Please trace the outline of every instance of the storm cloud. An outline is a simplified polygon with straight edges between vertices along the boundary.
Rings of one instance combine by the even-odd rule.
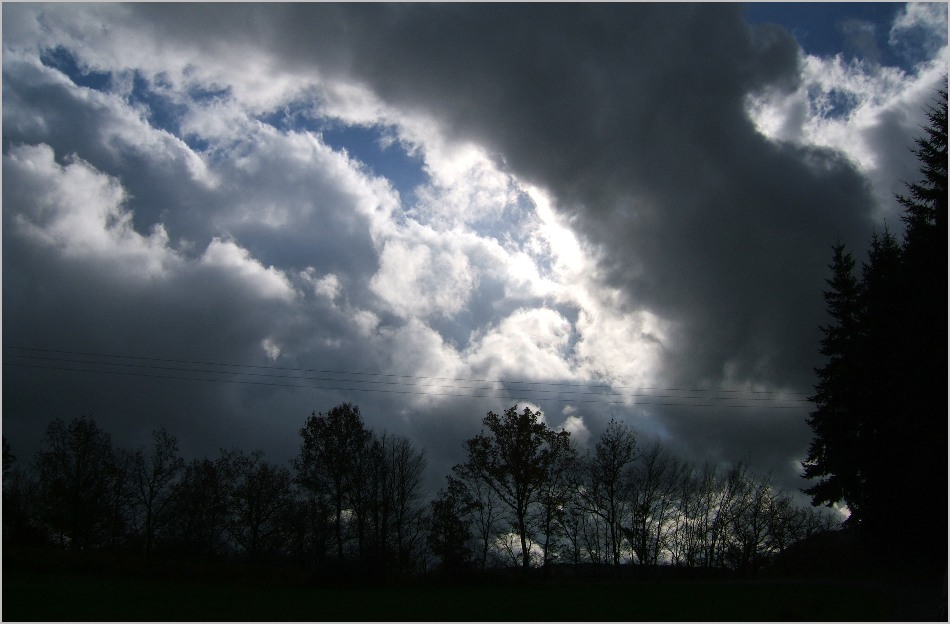
[[[926,34],[914,53],[927,55],[910,70],[806,55],[789,33],[778,25],[749,25],[741,5],[450,5],[239,4],[4,5],[3,122],[4,433],[16,446],[34,448],[48,419],[91,414],[123,444],[144,444],[148,430],[165,425],[191,453],[211,453],[224,446],[260,447],[282,462],[297,452],[296,432],[308,414],[347,401],[359,403],[370,427],[407,434],[428,451],[435,484],[486,413],[523,400],[543,408],[547,421],[588,438],[612,416],[700,461],[751,460],[793,489],[809,437],[805,423],[824,305],[821,294],[832,244],[840,240],[859,252],[875,229],[900,227],[894,194],[916,171],[910,148],[946,67],[946,16],[909,7],[894,18],[890,43],[907,52],[909,31]],[[52,370],[6,346],[138,357],[110,374]],[[354,129],[378,136],[377,151],[418,172],[387,178],[338,137]],[[184,370],[186,361],[259,366],[258,377],[233,375]],[[848,102],[843,113],[824,106],[834,94]],[[65,369],[67,355],[47,356],[46,365]]]

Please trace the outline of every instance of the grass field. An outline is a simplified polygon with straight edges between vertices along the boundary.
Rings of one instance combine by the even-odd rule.
[[[907,587],[844,580],[694,581],[555,582],[523,584],[482,583],[467,585],[417,583],[357,588],[316,587],[167,579],[137,579],[108,575],[19,571],[3,575],[2,620],[201,621],[495,621],[499,620],[548,621],[792,620],[938,620],[939,604],[925,603]]]

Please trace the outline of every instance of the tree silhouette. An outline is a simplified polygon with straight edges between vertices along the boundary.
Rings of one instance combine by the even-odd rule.
[[[472,554],[469,544],[472,537],[470,526],[465,517],[471,503],[464,492],[464,486],[459,480],[450,478],[446,487],[440,491],[430,505],[430,524],[427,540],[430,549],[440,560],[440,569],[452,573],[465,569],[469,564]]]
[[[107,537],[110,523],[110,494],[115,468],[115,456],[109,434],[100,429],[92,419],[84,417],[72,420],[68,425],[58,418],[49,423],[44,439],[44,447],[38,454],[35,463],[39,478],[42,518],[59,536],[61,541],[77,551],[101,545]]]
[[[467,471],[490,487],[511,513],[512,523],[520,542],[521,567],[527,568],[530,564],[529,528],[529,513],[533,506],[540,503],[544,485],[549,478],[549,471],[569,436],[568,432],[553,432],[541,419],[541,414],[527,407],[519,414],[516,406],[512,406],[501,416],[489,411],[483,422],[489,433],[484,431],[467,441],[468,460],[465,465]]]
[[[539,502],[535,510],[533,523],[538,529],[542,554],[542,564],[546,569],[558,551],[555,545],[561,536],[563,524],[562,517],[576,496],[575,465],[578,460],[576,448],[572,445],[567,431],[551,436],[547,452],[546,475],[542,482],[539,494]]]
[[[169,520],[170,530],[179,546],[188,552],[213,555],[223,550],[225,528],[228,509],[229,484],[224,458],[212,459],[203,458],[192,460],[185,468],[185,472],[176,488],[170,507]]]
[[[392,574],[402,576],[425,570],[429,554],[437,556],[443,571],[513,565],[523,569],[538,557],[549,574],[552,561],[622,566],[631,550],[643,565],[712,566],[754,572],[769,557],[830,524],[830,516],[795,507],[787,494],[775,490],[769,478],[756,477],[743,462],[727,468],[708,464],[701,470],[675,459],[658,443],[638,454],[634,433],[615,421],[606,428],[595,451],[579,462],[568,433],[549,430],[539,412],[511,407],[502,417],[489,411],[481,433],[466,442],[470,461],[453,467],[445,488],[426,506],[420,480],[426,457],[404,437],[367,431],[355,406],[344,404],[307,421],[296,481],[287,469],[264,460],[262,451],[222,450],[216,459],[195,459],[182,467],[174,437],[163,431],[153,432],[154,449],[131,452],[112,448],[109,435],[87,418],[50,423],[45,445],[34,461],[41,479],[9,466],[4,485],[4,544],[39,545],[54,540],[73,549],[110,548],[151,553],[148,565],[173,552],[175,559],[253,560],[257,565],[296,562],[319,574],[342,572],[337,563],[355,564],[361,580]],[[354,454],[330,454],[349,444]],[[155,531],[151,552],[147,546],[149,526]],[[612,538],[609,523],[618,523]]]
[[[901,511],[908,501],[928,501],[927,506],[939,510],[947,510],[947,375],[948,347],[947,200],[947,92],[945,88],[928,112],[929,125],[925,136],[917,140],[915,152],[920,163],[921,180],[908,186],[908,196],[899,198],[905,209],[904,220],[906,228],[901,250],[902,314],[901,358],[895,372],[901,377],[900,409],[890,416],[896,430],[889,433],[894,462],[907,468],[889,472],[882,503],[887,511],[880,530],[884,540],[891,535],[907,536],[905,514]],[[946,568],[946,556],[947,538],[945,513],[927,513],[919,521],[920,534],[934,541],[933,564]]]
[[[606,552],[614,566],[619,566],[621,561],[621,548],[622,530],[626,522],[630,503],[631,471],[632,465],[636,458],[636,436],[625,424],[612,419],[596,444],[593,455],[587,459],[588,477],[582,492],[582,497],[589,511],[602,519],[606,529]]]
[[[897,197],[906,210],[902,218],[906,225],[906,242],[911,247],[946,247],[945,237],[947,225],[946,217],[948,196],[947,177],[947,89],[939,91],[940,101],[935,105],[928,108],[927,116],[930,125],[924,128],[927,136],[916,139],[916,148],[914,152],[921,164],[922,181],[907,184],[909,195]]]
[[[143,450],[134,455],[131,477],[131,495],[142,516],[142,528],[146,552],[152,552],[156,535],[166,522],[166,510],[171,501],[177,479],[184,470],[184,460],[179,456],[177,439],[163,429],[152,432],[153,446],[147,456]]]
[[[631,525],[627,530],[633,550],[641,564],[656,565],[667,540],[667,534],[670,530],[675,509],[675,495],[680,475],[680,465],[658,441],[640,454],[634,467],[632,481],[627,491],[631,501]]]
[[[772,510],[775,497],[770,477],[758,478],[746,469],[744,464],[739,464],[736,471],[730,474],[730,479],[734,481],[733,489],[737,493],[728,520],[731,525],[725,551],[728,567],[744,573],[756,572],[770,549],[769,530],[774,521]]]
[[[388,503],[390,514],[388,542],[397,559],[400,569],[409,569],[412,565],[412,558],[422,545],[425,507],[423,503],[425,492],[423,488],[423,478],[427,463],[424,451],[416,449],[407,437],[393,435],[384,435],[379,438],[383,451],[384,469],[388,476],[384,498]]]
[[[292,506],[293,493],[292,486],[293,481],[290,471],[263,459],[263,452],[258,450],[246,455],[240,449],[222,453],[222,464],[230,482],[228,501],[227,528],[233,540],[252,561],[262,554],[279,552],[287,541],[284,523],[284,515]]]
[[[3,479],[6,479],[9,471],[17,457],[13,454],[8,441],[5,436],[2,439],[2,471]]]
[[[901,242],[888,232],[873,236],[859,282],[853,275],[853,260],[840,244],[835,247],[829,291],[824,294],[833,323],[823,329],[821,352],[829,360],[817,371],[818,379],[809,422],[814,434],[804,466],[803,477],[820,480],[805,491],[816,505],[845,501],[851,512],[849,523],[859,527],[863,535],[874,540],[879,551],[894,559],[913,547],[905,529],[907,505],[926,501],[929,508],[946,509],[947,413],[947,91],[942,89],[939,102],[928,110],[930,125],[914,151],[921,163],[922,181],[908,185],[909,195],[897,197],[904,208],[905,234]],[[943,543],[944,548],[927,549],[927,553],[944,553],[946,542],[946,515],[925,513],[916,522],[916,536]],[[946,558],[923,553],[938,565]]]
[[[457,500],[461,520],[465,523],[470,534],[475,541],[473,547],[474,561],[480,568],[485,569],[493,562],[494,554],[493,547],[503,519],[503,504],[494,490],[475,473],[471,472],[465,464],[458,464],[452,467],[452,474],[448,475],[446,492]]]
[[[862,273],[861,313],[859,330],[859,390],[857,400],[858,414],[855,467],[860,472],[861,504],[856,514],[857,523],[874,532],[882,530],[882,520],[891,513],[889,507],[894,504],[904,506],[889,493],[906,480],[881,458],[903,456],[906,444],[914,444],[901,430],[911,425],[912,416],[905,411],[910,392],[920,391],[905,373],[921,366],[914,355],[905,349],[907,308],[904,296],[907,284],[902,279],[901,248],[895,237],[886,231],[883,235],[873,235]]]
[[[862,287],[854,275],[854,259],[839,242],[834,248],[831,277],[827,281],[830,288],[824,295],[832,323],[823,327],[820,353],[828,358],[827,364],[815,370],[817,375],[816,393],[810,400],[817,406],[807,421],[815,434],[805,460],[803,478],[820,480],[804,491],[812,497],[813,503],[831,505],[844,501],[857,521],[863,509],[863,479],[860,473],[860,462],[857,456],[861,417],[859,395],[862,389],[860,346],[860,302]]]
[[[382,572],[394,567],[401,570],[408,569],[422,545],[421,519],[425,509],[423,503],[422,477],[426,464],[424,453],[416,450],[409,438],[385,433],[373,438],[370,449],[368,473],[361,514],[365,515],[369,531],[369,544],[372,555],[370,562]]]
[[[47,533],[40,524],[40,516],[37,481],[34,476],[19,466],[14,467],[16,459],[6,438],[3,437],[3,461],[2,506],[3,544],[43,544],[47,538]]]
[[[302,440],[300,453],[294,461],[297,482],[313,497],[321,499],[321,505],[333,511],[333,536],[339,562],[344,560],[346,536],[344,530],[344,516],[346,512],[358,512],[362,504],[360,493],[365,484],[361,478],[366,466],[372,434],[363,424],[358,407],[346,402],[333,408],[326,414],[312,414],[300,432]]]

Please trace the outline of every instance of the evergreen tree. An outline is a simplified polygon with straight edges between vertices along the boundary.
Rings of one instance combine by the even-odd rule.
[[[858,417],[854,456],[862,477],[862,505],[856,520],[872,531],[879,531],[882,518],[890,513],[893,503],[888,493],[894,491],[907,476],[890,461],[903,450],[896,442],[904,439],[901,435],[908,392],[915,390],[904,383],[903,372],[913,367],[903,346],[906,330],[904,325],[907,308],[903,295],[905,288],[901,273],[901,247],[893,235],[886,231],[883,235],[873,235],[868,254],[868,260],[863,266],[856,357],[859,374],[858,391],[853,404]]]
[[[851,511],[853,524],[858,522],[863,505],[863,479],[856,456],[860,417],[857,397],[861,387],[859,347],[859,330],[861,286],[854,274],[854,259],[840,242],[833,248],[832,277],[826,280],[830,289],[823,293],[832,323],[823,327],[820,353],[828,358],[827,364],[815,371],[818,377],[815,395],[810,399],[816,405],[808,421],[815,434],[805,459],[803,478],[820,480],[805,491],[816,505],[823,504],[830,506],[843,501]]]
[[[917,140],[915,152],[920,162],[921,181],[907,185],[909,194],[898,198],[905,210],[903,217],[906,229],[901,250],[900,300],[902,304],[900,339],[893,367],[899,383],[900,402],[890,421],[894,426],[886,433],[895,463],[901,470],[889,472],[881,498],[882,505],[888,512],[881,517],[881,533],[906,535],[906,518],[898,508],[909,506],[943,510],[947,509],[947,259],[947,92],[945,88],[940,93],[940,100],[928,110],[929,126],[924,137]],[[946,515],[930,512],[915,521],[915,535],[932,541],[928,551],[939,553],[938,562],[946,563]]]
[[[899,196],[898,200],[905,209],[905,213],[902,218],[906,225],[906,243],[911,246],[917,246],[919,241],[927,241],[920,245],[932,244],[946,248],[946,218],[948,194],[947,181],[947,91],[942,89],[939,93],[942,101],[929,108],[927,116],[931,126],[924,128],[928,136],[917,139],[914,152],[921,164],[922,181],[908,185],[909,196]],[[938,236],[943,240],[935,240]]]
[[[5,480],[10,468],[16,460],[16,456],[12,452],[9,444],[6,438],[2,437],[2,463],[3,477]]]
[[[820,480],[806,490],[815,505],[845,501],[852,513],[849,523],[860,526],[864,535],[872,540],[876,551],[892,559],[921,554],[916,563],[934,562],[945,566],[946,537],[947,464],[947,91],[940,91],[941,101],[929,109],[927,136],[918,140],[914,151],[921,163],[922,181],[908,185],[909,195],[897,197],[904,208],[905,235],[900,242],[888,232],[873,236],[860,282],[853,275],[854,261],[841,245],[836,246],[826,299],[833,324],[823,328],[821,351],[829,360],[818,370],[814,409],[808,421],[815,433],[804,466],[804,477]],[[914,531],[908,531],[908,513],[914,514]]]

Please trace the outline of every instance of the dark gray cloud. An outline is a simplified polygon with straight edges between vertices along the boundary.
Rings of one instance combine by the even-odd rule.
[[[4,343],[317,370],[376,371],[420,377],[489,377],[519,374],[572,383],[586,379],[576,346],[611,342],[605,328],[643,312],[660,320],[663,329],[631,328],[628,359],[614,341],[598,362],[637,360],[649,344],[658,355],[644,375],[661,387],[809,391],[815,367],[830,246],[838,239],[862,248],[881,210],[864,171],[838,151],[801,142],[776,142],[762,136],[748,112],[748,96],[792,97],[802,86],[802,58],[797,43],[779,26],[750,27],[734,5],[380,5],[135,4],[86,7],[4,6]],[[69,374],[5,366],[4,425],[7,435],[38,439],[36,422],[88,413],[98,417],[124,442],[165,423],[194,454],[226,446],[262,447],[277,460],[289,459],[305,415],[345,400],[357,401],[372,427],[412,436],[428,453],[437,482],[487,409],[502,410],[516,398],[534,400],[558,426],[569,404],[594,436],[611,416],[623,418],[647,437],[658,435],[695,461],[748,459],[796,488],[793,460],[803,455],[809,438],[803,410],[679,408],[580,403],[577,395],[486,399],[421,397],[396,384],[354,394],[352,374],[319,390],[252,385]],[[502,171],[549,194],[556,212],[596,260],[589,274],[561,286],[587,289],[574,297],[539,287],[540,278],[517,278],[504,264],[523,251],[555,282],[558,250],[537,243],[542,219],[524,202],[524,191],[429,191],[429,202],[407,207],[386,184],[312,135],[260,122],[288,105],[319,114],[332,84],[351,86],[353,119],[378,105],[388,112],[380,124],[401,132],[424,118],[428,140],[480,146]],[[907,120],[881,117],[867,143],[884,156],[878,168],[906,172],[909,160],[890,156],[910,143]],[[78,87],[38,57],[60,44],[81,66],[112,76],[105,93]],[[158,92],[177,117],[163,124],[147,109],[148,89]],[[493,210],[452,217],[463,194],[478,199]],[[436,148],[416,136],[431,168]],[[39,201],[50,188],[62,190],[53,202]]]
[[[552,190],[561,210],[572,217],[575,230],[600,249],[608,282],[623,289],[628,307],[649,309],[678,324],[677,340],[668,345],[663,376],[670,384],[715,387],[755,384],[809,391],[823,304],[821,295],[830,245],[839,239],[859,247],[870,231],[873,204],[866,181],[842,155],[826,150],[773,145],[757,133],[743,106],[746,94],[765,89],[795,90],[799,73],[798,45],[783,31],[775,27],[748,28],[737,7],[715,5],[549,7],[542,15],[528,6],[506,6],[490,13],[474,7],[349,7],[345,10],[302,7],[292,20],[308,33],[311,23],[331,24],[345,36],[342,70],[367,80],[376,92],[401,105],[426,109],[451,131],[488,144],[513,172]],[[720,445],[732,446],[725,453],[742,453],[749,441],[736,433],[748,428],[714,417]],[[290,26],[281,32],[287,57],[301,59],[312,49]],[[672,416],[668,426],[678,435],[691,435],[693,427]]]
[[[749,28],[738,7],[713,5],[559,6],[540,12],[528,5],[506,5],[489,12],[477,7],[399,5],[382,7],[297,6],[272,41],[281,58],[302,64],[319,57],[325,67],[366,80],[379,95],[401,106],[422,109],[442,122],[444,130],[484,142],[516,174],[554,191],[560,209],[575,219],[576,231],[601,248],[610,283],[623,287],[630,306],[647,308],[682,324],[685,333],[666,374],[715,386],[727,381],[763,381],[800,387],[810,381],[815,321],[823,305],[820,293],[829,247],[838,237],[857,246],[869,232],[872,203],[866,182],[842,156],[829,151],[775,146],[758,134],[743,107],[746,94],[765,89],[794,90],[799,76],[797,43],[778,27]],[[724,380],[727,365],[738,379]]]

